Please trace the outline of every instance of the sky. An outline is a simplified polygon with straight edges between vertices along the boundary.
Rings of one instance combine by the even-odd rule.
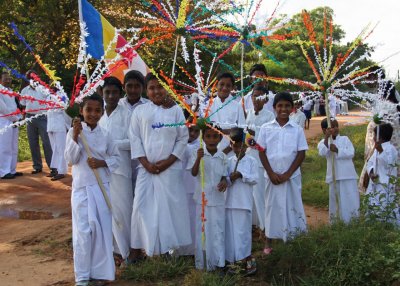
[[[334,23],[340,25],[346,33],[343,43],[349,42],[355,39],[363,29],[370,23],[372,27],[378,24],[373,33],[367,38],[366,42],[375,47],[375,51],[372,55],[371,58],[377,62],[386,69],[386,77],[397,80],[398,71],[400,68],[400,0],[324,0],[281,0],[281,5],[279,11],[280,14],[287,14],[289,17],[302,11],[302,9],[311,10],[318,7],[324,6],[328,6],[334,10]],[[267,14],[271,14],[276,5],[277,0],[263,0],[260,12],[264,10]],[[398,52],[399,53],[384,61],[384,59]]]

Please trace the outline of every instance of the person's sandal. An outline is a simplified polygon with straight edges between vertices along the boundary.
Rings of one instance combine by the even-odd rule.
[[[63,174],[59,174],[55,175],[55,176],[51,178],[51,181],[54,181],[59,180],[65,178],[65,175]]]

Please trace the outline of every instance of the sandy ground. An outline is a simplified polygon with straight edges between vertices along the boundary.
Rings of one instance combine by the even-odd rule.
[[[4,286],[34,285],[72,285],[74,280],[71,247],[71,212],[70,208],[71,176],[53,183],[47,176],[49,170],[45,168],[43,173],[31,175],[31,162],[20,162],[17,169],[25,175],[12,180],[0,180],[0,284]],[[328,214],[326,209],[321,209],[305,206],[308,224],[312,227],[328,222]],[[342,116],[338,117],[340,124],[359,124],[365,122],[366,113],[353,112],[348,116]],[[320,125],[321,116],[312,119],[310,129],[305,131],[307,138],[312,138],[321,134]],[[117,283],[112,285],[130,285],[125,282]]]

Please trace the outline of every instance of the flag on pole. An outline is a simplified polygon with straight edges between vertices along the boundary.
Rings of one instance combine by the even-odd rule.
[[[126,64],[121,66],[122,67],[113,74],[122,80],[125,73],[130,70],[133,69],[140,71],[145,76],[149,71],[148,67],[137,53],[132,47],[129,47],[123,51],[119,52],[120,49],[124,47],[127,43],[124,37],[118,34],[117,37],[117,41],[113,43],[112,42],[116,35],[117,31],[107,20],[104,16],[99,13],[87,0],[78,0],[80,21],[86,24],[88,35],[85,39],[87,45],[86,52],[96,59],[100,59],[104,56],[105,59],[114,59],[118,52],[126,61]],[[107,50],[110,44],[111,43],[111,48]]]

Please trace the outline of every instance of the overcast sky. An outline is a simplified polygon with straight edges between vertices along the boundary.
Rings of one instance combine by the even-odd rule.
[[[330,6],[335,12],[334,23],[340,25],[346,33],[345,42],[354,40],[364,27],[371,23],[371,27],[378,23],[378,25],[374,31],[369,37],[366,42],[376,47],[375,51],[372,55],[373,60],[379,62],[383,60],[387,57],[397,52],[400,52],[400,0],[325,0],[281,0],[281,7],[279,12],[283,14],[288,14],[289,17],[299,12],[303,9],[310,10],[322,6]],[[397,73],[400,68],[400,53],[381,63],[387,71],[387,76],[393,79],[397,79]],[[278,0],[263,0],[263,10],[270,14],[275,6]]]

